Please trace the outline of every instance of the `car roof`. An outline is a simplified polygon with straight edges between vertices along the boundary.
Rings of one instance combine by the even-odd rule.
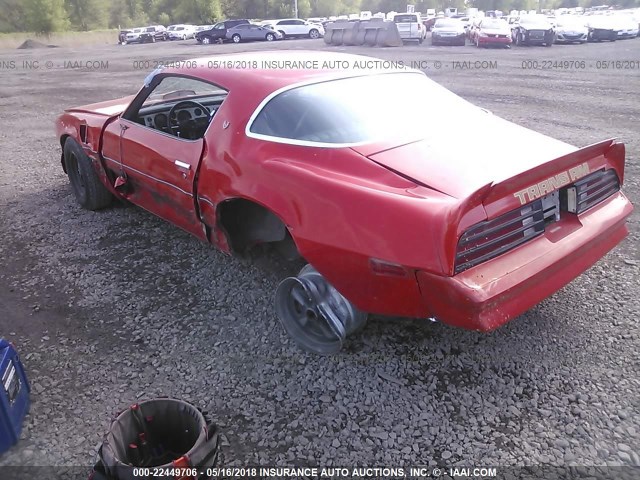
[[[238,90],[258,95],[265,96],[277,90],[294,84],[307,82],[311,83],[334,79],[373,75],[379,73],[419,72],[391,62],[384,65],[382,60],[370,57],[336,52],[303,50],[295,51],[274,51],[244,52],[197,58],[180,63],[192,66],[195,62],[197,68],[175,67],[160,69],[162,74],[180,74],[208,81],[228,90]],[[308,62],[317,61],[319,68],[281,68],[265,66],[264,62],[287,62]],[[346,70],[330,68],[337,65],[353,66],[356,61],[373,61],[379,62],[380,69],[366,68],[353,68]],[[244,68],[221,68],[230,63]]]

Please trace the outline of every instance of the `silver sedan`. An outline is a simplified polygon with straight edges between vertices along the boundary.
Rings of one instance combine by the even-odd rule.
[[[243,41],[262,40],[270,41],[279,40],[283,38],[281,33],[266,26],[262,26],[253,24],[242,24],[228,29],[225,37],[235,43],[239,43]]]

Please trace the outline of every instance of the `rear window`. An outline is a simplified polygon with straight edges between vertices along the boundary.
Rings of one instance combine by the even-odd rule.
[[[263,107],[249,126],[249,133],[289,140],[284,143],[321,144],[354,144],[367,142],[382,138],[389,138],[413,140],[423,138],[431,128],[450,116],[457,119],[463,108],[468,110],[470,104],[420,73],[402,72],[341,79],[297,87],[278,94]],[[410,102],[397,101],[399,92]],[[439,115],[424,115],[428,111],[438,111]]]
[[[394,18],[394,22],[397,23],[406,23],[417,22],[417,16],[415,15],[396,15]]]

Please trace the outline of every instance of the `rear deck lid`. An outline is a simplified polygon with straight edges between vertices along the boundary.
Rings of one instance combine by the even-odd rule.
[[[445,121],[429,131],[422,140],[376,152],[368,145],[351,147],[377,163],[401,175],[412,179],[419,183],[457,198],[464,198],[489,183],[496,184],[577,150],[575,147],[512,123],[478,109],[478,113],[472,115],[456,124]],[[460,129],[463,124],[471,128]]]

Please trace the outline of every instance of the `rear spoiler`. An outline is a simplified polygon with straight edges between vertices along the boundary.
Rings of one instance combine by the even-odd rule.
[[[531,169],[493,185],[486,196],[481,202],[485,205],[490,204],[495,201],[527,188],[531,185],[566,173],[566,185],[571,183],[586,174],[581,167],[590,160],[603,156],[608,160],[617,171],[621,185],[623,181],[625,152],[624,144],[618,142],[613,138],[590,145]]]

